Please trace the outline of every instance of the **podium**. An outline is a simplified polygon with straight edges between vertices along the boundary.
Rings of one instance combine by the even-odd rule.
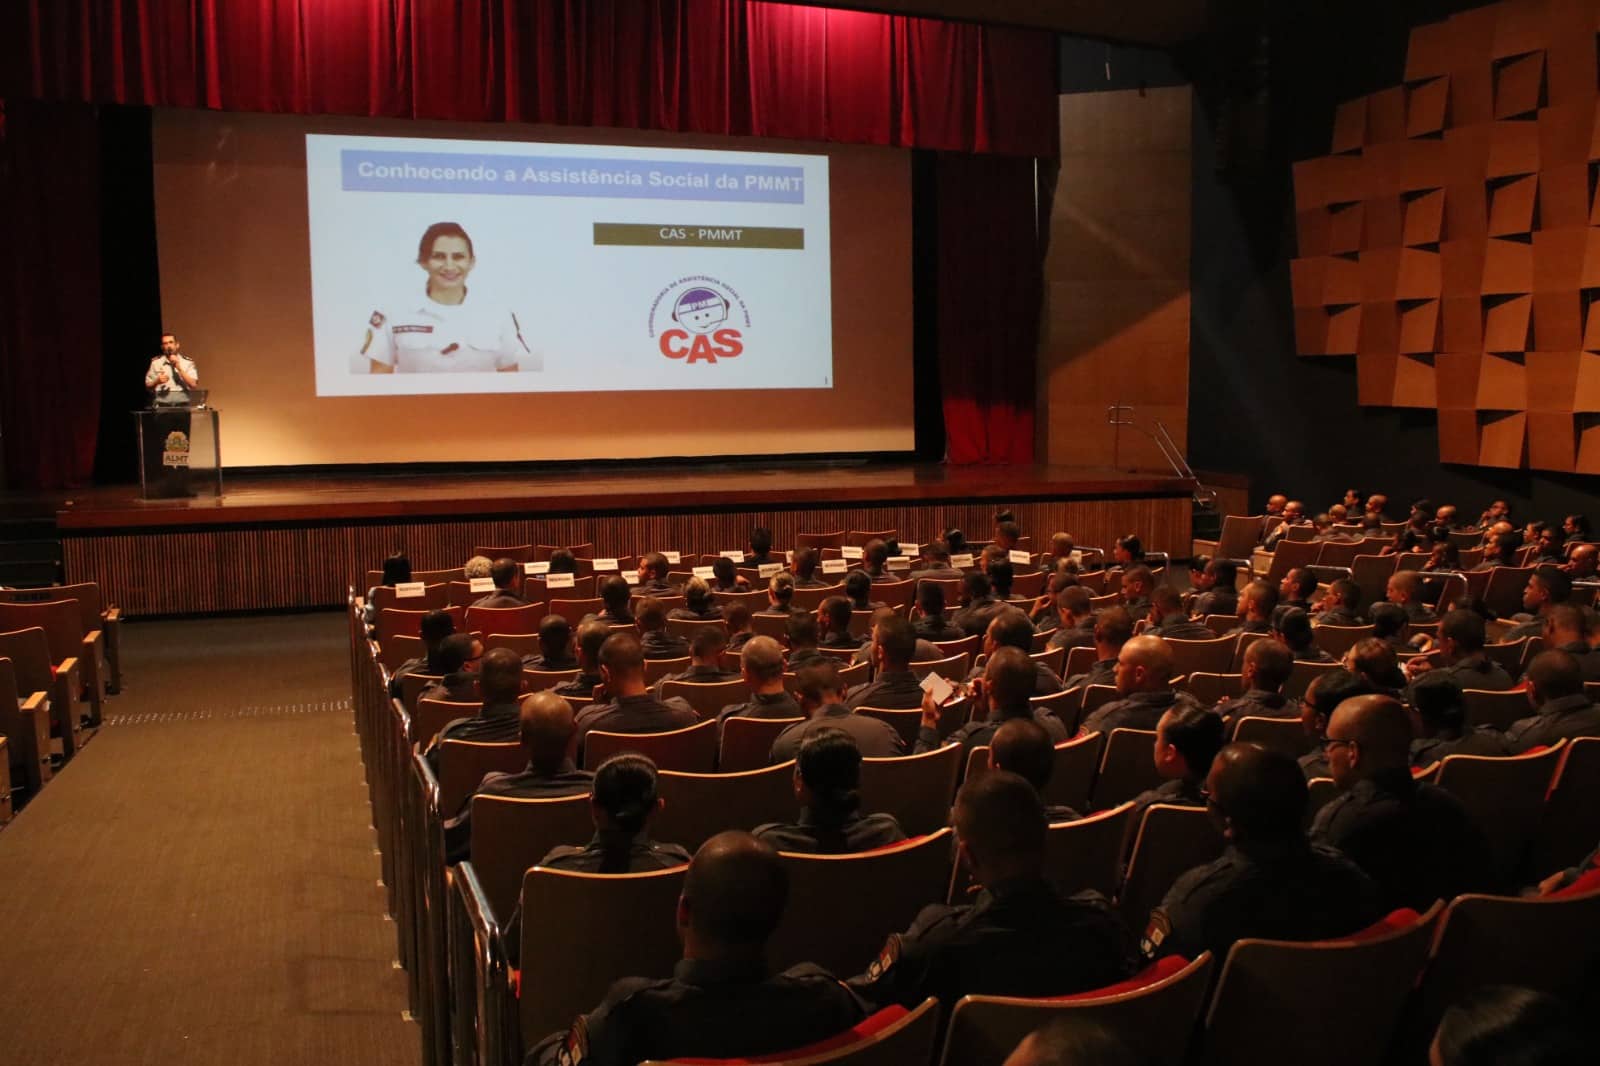
[[[136,422],[140,460],[141,498],[157,499],[210,496],[220,499],[222,495],[222,470],[220,458],[219,410],[205,406],[170,405],[144,408],[132,412]]]

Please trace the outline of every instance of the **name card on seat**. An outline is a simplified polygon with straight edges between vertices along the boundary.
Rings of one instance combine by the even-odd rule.
[[[726,550],[719,553],[721,557],[729,559],[736,563],[742,563],[745,559],[745,553],[741,550]]]
[[[820,568],[822,572],[830,574],[845,573],[848,568],[848,563],[844,558],[838,559],[829,559],[821,561]]]
[[[524,571],[526,575],[543,575],[548,573],[550,565],[549,561],[538,561],[524,563]]]
[[[639,584],[639,576],[637,571],[628,571],[621,574],[627,584],[631,586]]]
[[[794,560],[794,554],[793,550],[785,550],[785,558],[787,563],[792,564]]]
[[[863,556],[863,548],[860,546],[845,546],[840,549],[842,558],[849,560],[860,560]]]
[[[547,575],[546,586],[551,589],[575,587],[575,575],[568,573],[553,573]]]
[[[781,563],[768,563],[758,565],[758,577],[765,579],[769,579],[784,570],[785,566]]]
[[[714,579],[714,568],[710,566],[697,566],[692,568],[692,575],[703,580],[709,581]]]
[[[469,580],[469,591],[475,593],[491,593],[495,591],[496,587],[493,579],[488,577],[474,578]]]
[[[677,565],[681,563],[681,554],[676,551],[667,551],[662,553],[670,565]]]
[[[909,557],[905,556],[895,556],[887,559],[886,564],[886,568],[890,570],[909,570],[911,561]]]
[[[1009,553],[1009,559],[1011,563],[1019,565],[1031,565],[1032,561],[1032,557],[1030,553],[1026,551],[1012,549]]]
[[[950,564],[952,568],[960,569],[969,568],[974,566],[974,556],[970,553],[954,554],[950,558]]]
[[[597,572],[609,571],[614,572],[619,570],[618,560],[615,558],[608,558],[604,559],[594,559],[592,562],[593,569]]]
[[[422,597],[426,595],[426,582],[418,581],[398,583],[394,586],[396,599],[401,599]]]
[[[909,542],[900,542],[899,547],[902,554],[908,557],[920,554],[920,545]]]

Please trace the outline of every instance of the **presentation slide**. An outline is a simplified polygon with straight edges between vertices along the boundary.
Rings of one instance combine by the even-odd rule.
[[[907,149],[658,131],[157,109],[152,120],[161,321],[177,334],[221,418],[222,463],[228,468],[489,463],[907,453],[914,447],[911,165]],[[141,383],[158,338],[129,337],[129,370]]]
[[[818,155],[307,134],[305,148],[317,394],[324,396],[472,393],[831,388],[833,381],[828,158]]]

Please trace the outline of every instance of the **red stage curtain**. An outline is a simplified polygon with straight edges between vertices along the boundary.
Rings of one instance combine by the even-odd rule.
[[[0,13],[0,96],[253,111],[522,121],[873,143],[948,150],[1038,156],[1056,155],[1055,39],[1050,33],[741,0],[292,0],[124,0],[102,3],[19,0]]]
[[[101,395],[101,297],[98,127],[95,109],[81,105],[0,102],[0,227],[9,245],[0,265],[0,433],[4,434],[5,485],[19,490],[87,485],[93,469]]]
[[[938,351],[947,440],[947,460],[954,464],[1033,462],[1037,350],[1043,287],[1042,248],[1037,238],[1033,160],[997,156],[940,155],[936,170],[938,229]]]

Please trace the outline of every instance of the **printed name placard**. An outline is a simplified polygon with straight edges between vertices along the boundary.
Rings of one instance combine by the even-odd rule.
[[[920,545],[908,542],[900,542],[899,547],[902,554],[909,557],[918,555],[920,552]]]
[[[547,587],[552,589],[563,588],[575,588],[575,575],[568,573],[555,573],[548,574],[546,582]]]
[[[886,568],[892,570],[909,570],[911,561],[909,557],[905,556],[894,556],[887,559],[886,564]]]
[[[969,568],[974,565],[974,556],[970,553],[952,555],[950,559],[950,565],[954,568],[958,569]]]
[[[820,565],[821,571],[828,574],[834,574],[845,573],[848,568],[848,563],[844,558],[823,560]]]
[[[794,560],[794,554],[793,550],[785,550],[785,558],[787,563],[792,564]]]
[[[1029,552],[1014,549],[1009,552],[1009,559],[1013,564],[1026,565],[1031,565],[1032,557]]]
[[[541,575],[549,573],[550,561],[539,561],[537,562],[528,562],[524,564],[524,571],[526,575]]]
[[[745,559],[745,553],[741,550],[724,550],[719,553],[721,557],[729,559],[736,563],[742,563]]]
[[[606,559],[597,559],[593,560],[593,569],[597,572],[614,572],[619,570],[618,560],[614,558],[608,558]]]
[[[758,576],[763,579],[768,579],[781,572],[786,568],[783,563],[767,563],[758,566]]]
[[[841,556],[847,560],[860,560],[863,556],[863,548],[859,546],[845,546],[841,548]]]
[[[424,582],[415,581],[413,582],[398,583],[394,586],[396,599],[424,597],[426,593],[426,586]]]
[[[494,592],[496,587],[492,578],[484,577],[469,579],[469,591],[475,593],[490,593]]]
[[[662,553],[670,565],[677,565],[681,563],[681,556],[679,552],[675,551],[667,551]]]
[[[622,572],[622,576],[626,583],[630,585],[639,585],[639,574],[635,571]]]
[[[692,569],[693,576],[708,581],[714,579],[714,568],[710,566],[697,566]]]

